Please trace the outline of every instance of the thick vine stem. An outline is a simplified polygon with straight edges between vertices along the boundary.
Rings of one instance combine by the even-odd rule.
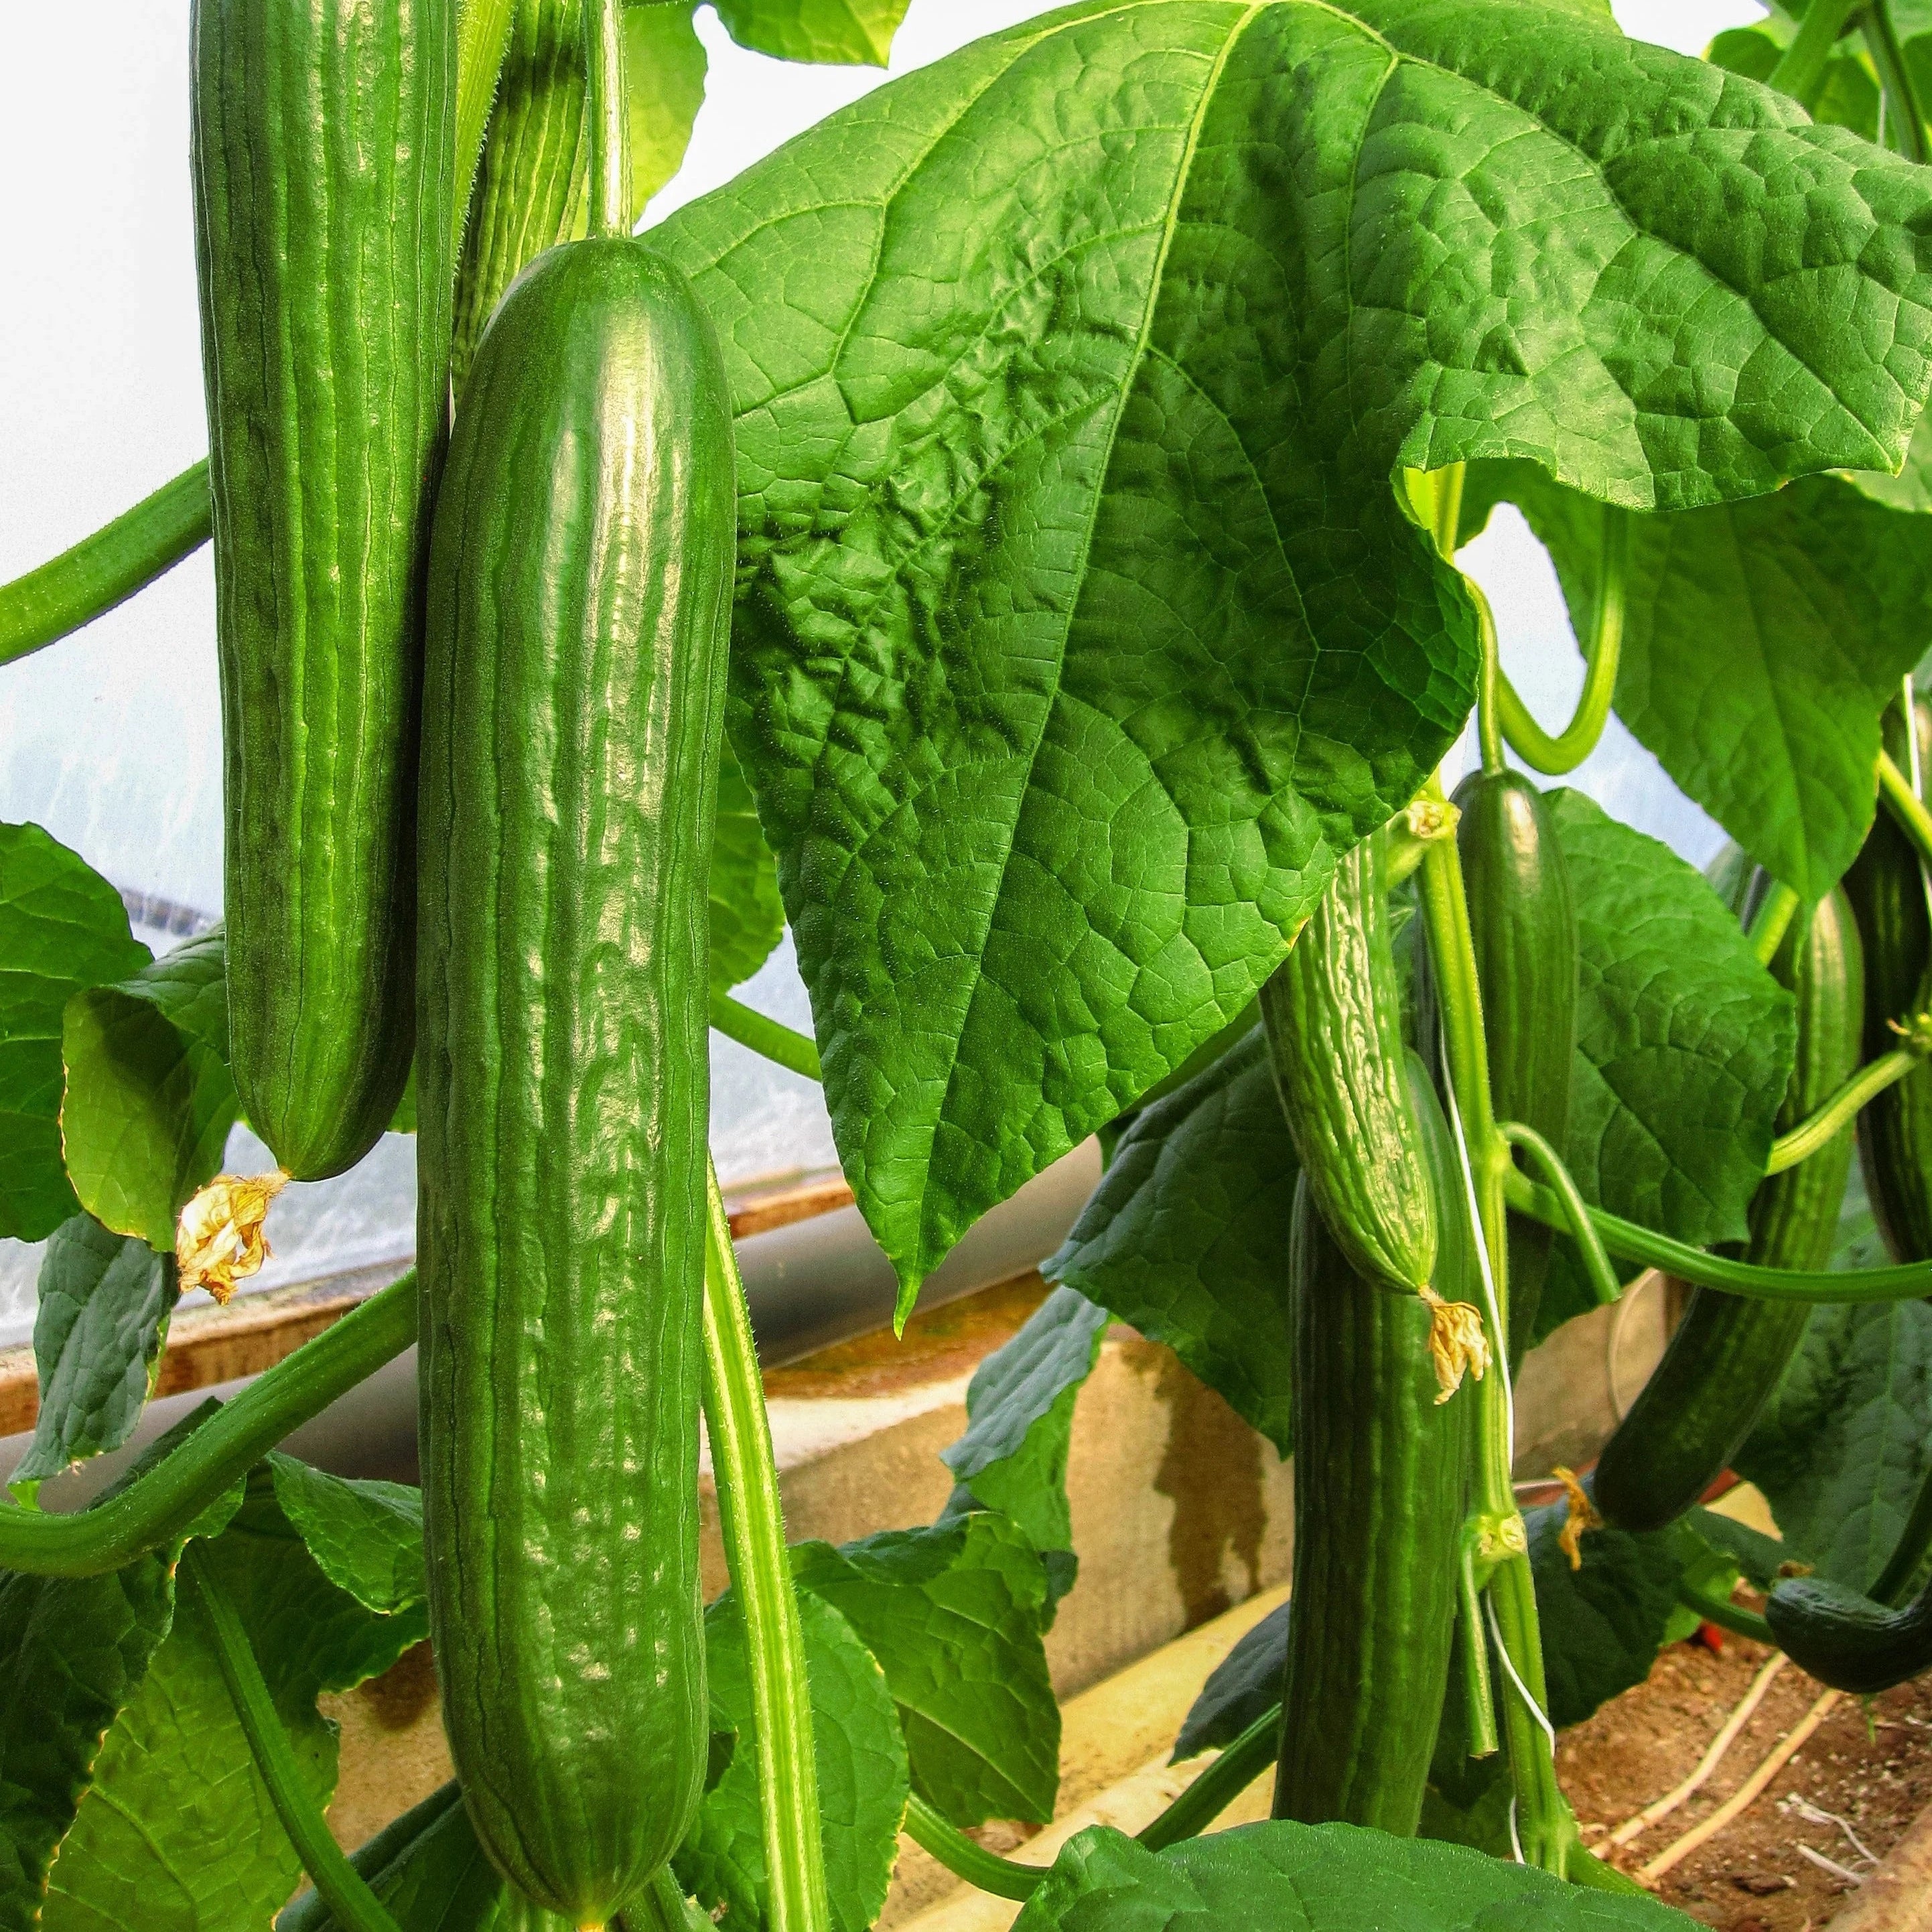
[[[1523,1123],[1504,1122],[1499,1127],[1504,1138],[1531,1155],[1555,1193],[1567,1216],[1566,1228],[1576,1244],[1594,1294],[1600,1304],[1606,1305],[1622,1299],[1622,1288],[1588,1215],[1587,1207],[1561,1157],[1544,1136]]]
[[[1810,1116],[1774,1142],[1765,1171],[1768,1178],[1796,1166],[1831,1142],[1870,1102],[1906,1076],[1926,1058],[1926,1048],[1918,1043],[1932,1021],[1920,1016],[1912,1022],[1907,1036],[1914,1042],[1868,1063]]]
[[[1547,1714],[1548,1699],[1532,1574],[1528,1555],[1513,1555],[1498,1564],[1487,1586],[1491,1629],[1506,1682],[1502,1692],[1502,1729],[1516,1796],[1512,1824],[1522,1863],[1561,1876],[1564,1875],[1572,1850],[1580,1840],[1575,1819],[1557,1781],[1555,1766],[1555,1732]]]
[[[1918,796],[1911,783],[1888,753],[1880,751],[1877,768],[1881,801],[1916,849],[1922,865],[1932,865],[1932,814]]]
[[[1928,139],[1922,104],[1892,16],[1889,0],[1865,0],[1862,22],[1863,37],[1888,107],[1888,131],[1895,127],[1899,131],[1900,151],[1910,160],[1922,165],[1932,160],[1932,144]]]
[[[1705,1592],[1688,1581],[1679,1581],[1676,1593],[1679,1603],[1706,1622],[1736,1634],[1765,1644],[1774,1648],[1779,1647],[1764,1617],[1735,1604],[1728,1598],[1720,1598]]]
[[[317,1893],[344,1932],[398,1932],[395,1922],[337,1844],[302,1781],[296,1759],[244,1628],[198,1546],[190,1544],[183,1558],[182,1570],[196,1592],[215,1638],[218,1660],[234,1710],[278,1819]]]
[[[1733,1260],[1688,1246],[1597,1208],[1589,1208],[1588,1214],[1610,1253],[1651,1266],[1691,1283],[1750,1298],[1820,1304],[1858,1304],[1916,1299],[1932,1294],[1932,1261],[1855,1270],[1810,1271],[1768,1268]],[[1568,1222],[1553,1193],[1514,1172],[1505,1181],[1508,1207],[1561,1232],[1568,1232]]]
[[[590,232],[598,236],[622,236],[630,233],[628,113],[624,70],[622,0],[589,0],[584,9],[584,30],[587,62],[587,112],[590,130],[589,196]]]
[[[1800,908],[1801,902],[1795,890],[1780,884],[1774,884],[1752,917],[1748,935],[1753,953],[1760,964],[1768,967],[1776,956]]]
[[[34,1574],[84,1576],[112,1571],[172,1541],[283,1438],[415,1343],[417,1333],[417,1280],[412,1270],[250,1383],[157,1465],[118,1494],[79,1513],[55,1514],[17,1507],[0,1507],[0,1568]]]
[[[1028,1900],[1048,1875],[1050,1868],[1006,1858],[983,1847],[946,1820],[915,1792],[909,1800],[903,1828],[908,1836],[954,1874],[985,1893],[1017,1901]]]
[[[716,1167],[707,1160],[707,1231],[704,1332],[706,1370],[703,1402],[730,1572],[745,1620],[772,1932],[829,1932],[830,1918],[824,1868],[820,1815],[802,1630],[784,1538],[782,1507],[754,1343]]]
[[[710,994],[708,1021],[715,1030],[778,1065],[816,1082],[823,1078],[820,1057],[814,1042],[796,1030],[740,1003],[728,994],[714,989]]]
[[[1540,724],[1498,668],[1496,694],[1503,736],[1525,764],[1542,775],[1562,776],[1575,769],[1597,747],[1606,724],[1617,681],[1625,622],[1629,513],[1608,503],[1601,506],[1595,598],[1584,685],[1569,723],[1553,736]]]
[[[1474,1520],[1466,1524],[1458,1555],[1459,1576],[1458,1610],[1462,1683],[1469,1756],[1476,1759],[1494,1755],[1502,1747],[1496,1720],[1493,1682],[1489,1664],[1488,1640],[1481,1605],[1481,1590],[1491,1566],[1479,1556],[1481,1528]]]
[[[1819,0],[1806,11],[1797,34],[1768,77],[1768,85],[1802,100],[1808,100],[1819,84],[1832,49],[1858,0]]]
[[[212,526],[207,460],[205,458],[137,504],[57,556],[0,587],[0,664],[24,657],[88,624],[156,580],[210,539]]]

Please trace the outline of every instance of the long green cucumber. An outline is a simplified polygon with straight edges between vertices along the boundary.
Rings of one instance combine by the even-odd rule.
[[[286,1171],[302,1179],[335,1174],[362,1157],[392,1118],[409,1070],[412,1027],[415,766],[424,566],[446,412],[457,50],[452,0],[197,0],[194,11],[193,174],[210,452],[225,768],[225,908],[231,1060],[244,1113]]]
[[[1932,1670],[1932,1584],[1902,1608],[1891,1608],[1820,1576],[1781,1580],[1772,1588],[1765,1614],[1777,1644],[1805,1672],[1835,1689],[1862,1696],[1875,1694]]]
[[[1566,865],[1540,790],[1520,772],[1472,773],[1454,795],[1461,814],[1456,830],[1480,992],[1493,1106],[1498,1118],[1527,1124],[1560,1150],[1566,1143],[1569,1121],[1579,974],[1576,912]],[[1519,1358],[1530,1344],[1555,1237],[1550,1231],[1516,1216],[1509,1221],[1508,1276],[1512,1359]]]
[[[512,0],[508,40],[474,187],[454,298],[452,378],[460,395],[485,326],[504,292],[526,266],[544,250],[586,232],[589,150],[584,38],[584,0]]]
[[[1805,1304],[1753,1300],[1704,1288],[1696,1288],[1662,1360],[1604,1448],[1595,1474],[1595,1501],[1608,1521],[1632,1532],[1658,1528],[1693,1506],[1735,1456],[1801,1342],[1810,1314]],[[1780,1130],[1798,1124],[1834,1094],[1858,1065],[1864,1011],[1864,975],[1860,934],[1844,891],[1836,888],[1808,915],[1793,922],[1772,963],[1772,974],[1796,996],[1797,1058],[1778,1118]],[[1750,1204],[1747,1259],[1766,1266],[1822,1269],[1829,1261],[1852,1151],[1853,1135],[1848,1127],[1804,1162],[1762,1181]]]
[[[1864,1052],[1874,1059],[1898,1044],[1890,1024],[1922,1009],[1927,1002],[1928,965],[1932,965],[1932,921],[1918,858],[1904,832],[1882,808],[1844,882],[1864,938],[1865,957]],[[1932,1259],[1932,1064],[1918,1068],[1870,1103],[1860,1117],[1858,1144],[1874,1218],[1891,1252],[1900,1262]],[[1916,706],[1922,792],[1932,774],[1932,706],[1922,702]],[[1886,746],[1903,770],[1910,772],[1902,719],[1895,708],[1886,720]]]
[[[1334,877],[1284,962],[1262,988],[1260,1006],[1286,1122],[1317,1207],[1354,1268],[1389,1287],[1412,1291],[1432,1283],[1436,1262],[1438,1220],[1405,1063],[1400,995],[1382,874],[1382,841],[1361,840],[1339,860]]]
[[[1430,1311],[1417,1295],[1390,1294],[1357,1270],[1331,1232],[1305,1175],[1298,1184],[1291,1243],[1297,1520],[1281,1759],[1274,1801],[1274,1815],[1312,1824],[1337,1820],[1412,1836],[1418,1823],[1449,1670],[1473,1400],[1466,1392],[1442,1403],[1429,1346]],[[1418,1060],[1396,1062],[1412,1082],[1424,1154],[1422,1185],[1441,1202],[1438,1292],[1447,1299],[1481,1303],[1460,1170],[1446,1120]]]
[[[418,1260],[425,1298],[421,1424],[431,1621],[454,1765],[485,1847],[524,1894],[579,1924],[602,1922],[637,1894],[680,1840],[701,1789],[708,1747],[698,1578],[697,1469],[707,1114],[707,895],[736,525],[727,380],[710,325],[677,272],[638,241],[600,236],[548,253],[520,278],[487,330],[458,412],[434,532],[423,727]]]

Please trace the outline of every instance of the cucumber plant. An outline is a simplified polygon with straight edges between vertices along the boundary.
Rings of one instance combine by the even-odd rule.
[[[1685,1607],[1777,1643],[1826,1682],[1865,1693],[1932,1666],[1932,1315],[1931,784],[1918,686],[1932,639],[1932,278],[1921,46],[1876,0],[1774,15],[1693,61],[1628,40],[1593,0],[1082,0],[895,80],[640,235],[645,202],[679,164],[704,80],[690,0],[196,0],[194,166],[209,458],[0,593],[0,662],[50,646],[213,537],[229,790],[224,925],[155,961],[87,862],[34,826],[0,827],[0,1232],[46,1244],[37,1330],[40,1421],[0,1514],[0,1927],[158,1924],[170,1932],[699,1925],[864,1932],[884,1908],[902,1831],[1036,1931],[1180,1912],[1458,1928],[1492,1907],[1639,1928],[1672,1916],[1585,1845],[1556,1774],[1556,1733],[1642,1676]],[[1090,1134],[1108,1160],[1034,1315],[974,1376],[951,1502],[932,1524],[788,1550],[748,1316],[706,1139],[706,1024],[824,1084],[842,1166],[911,1312],[924,1279],[976,1220]],[[988,1852],[971,1827],[1054,1815],[1060,1726],[1044,1641],[1080,1553],[1064,1479],[1079,1396],[1111,1317],[1163,1342],[1298,1467],[1294,1590],[1208,1684],[1176,1747],[1221,1754],[1139,1837],[1086,1830],[1048,1868]],[[43,1509],[40,1483],[128,1441],[158,1380],[178,1295],[259,1268],[280,1186],[352,1166],[387,1127],[418,1135],[418,1264],[226,1402],[194,1411],[82,1510]],[[1664,1360],[1564,1504],[1520,1508],[1514,1375],[1554,1330],[1629,1297],[1650,1270],[1691,1291]],[[454,1778],[350,1852],[328,1834],[336,1741],[316,1702],[432,1643]],[[1457,556],[1507,502],[1550,550],[1585,661],[1575,716],[1552,730],[1516,694],[1490,608]],[[282,1451],[290,1432],[418,1343],[423,1486],[338,1479]],[[1714,882],[1569,785],[1615,716],[1737,845]],[[782,58],[884,62],[899,0],[714,0],[725,32]],[[809,1040],[734,998],[789,925],[813,1004]],[[706,1606],[696,1563],[701,1413],[731,1584]],[[1784,1550],[1700,1507],[1728,1471],[1760,1485]],[[224,1135],[245,1116],[280,1163],[270,1176],[215,1176]],[[1274,1766],[1272,1819],[1206,1833]]]

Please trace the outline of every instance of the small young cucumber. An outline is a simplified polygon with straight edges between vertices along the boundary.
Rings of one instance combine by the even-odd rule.
[[[410,1069],[413,1018],[415,788],[424,566],[447,408],[456,76],[454,0],[196,0],[192,20],[192,163],[206,385],[224,752],[226,980],[232,1064],[244,1114],[288,1174],[308,1180],[341,1172],[368,1151],[392,1117]]]
[[[1565,1145],[1569,1123],[1579,974],[1576,916],[1567,867],[1542,792],[1520,772],[1472,773],[1454,795],[1461,813],[1456,831],[1480,992],[1492,1099],[1497,1117],[1532,1126],[1559,1150]],[[1552,1232],[1517,1215],[1509,1220],[1508,1274],[1512,1359],[1520,1358],[1530,1344],[1554,1238]]]
[[[1801,1669],[1832,1688],[1859,1696],[1874,1695],[1932,1670],[1932,1584],[1904,1607],[1892,1609],[1822,1578],[1810,1576],[1779,1581],[1772,1589],[1765,1615],[1778,1644]]]
[[[1316,1206],[1352,1268],[1387,1287],[1412,1293],[1432,1282],[1436,1263],[1437,1212],[1405,1061],[1400,996],[1381,870],[1382,841],[1372,837],[1360,842],[1339,860],[1334,877],[1282,965],[1262,987],[1261,1005],[1273,1066],[1288,1126]]]
[[[452,1756],[482,1844],[523,1894],[577,1925],[602,1924],[635,1897],[680,1841],[702,1788],[708,1740],[698,1568],[698,1456],[708,1111],[707,899],[736,530],[728,382],[712,327],[678,271],[639,240],[600,236],[546,253],[519,278],[486,331],[458,413],[434,526],[424,712],[418,1094],[418,1265],[424,1304],[421,1424],[430,1616]]]
[[[1390,1294],[1358,1272],[1331,1233],[1304,1174],[1298,1187],[1290,1250],[1297,1524],[1284,1700],[1284,1750],[1277,1773],[1274,1815],[1312,1824],[1339,1820],[1409,1837],[1416,1832],[1447,1682],[1455,1620],[1458,1544],[1465,1509],[1468,1436],[1475,1402],[1467,1392],[1442,1402],[1429,1344],[1431,1312],[1418,1295]],[[1406,1066],[1423,1147],[1423,1184],[1441,1204],[1438,1292],[1447,1300],[1481,1301],[1458,1160],[1442,1112],[1419,1062],[1409,1055]]]
[[[1892,1024],[1926,1006],[1932,957],[1932,925],[1919,861],[1905,834],[1881,806],[1867,840],[1844,881],[1863,935],[1866,965],[1864,1048],[1867,1058],[1876,1058],[1898,1046]],[[1900,1262],[1932,1258],[1932,1064],[1918,1066],[1864,1108],[1858,1123],[1859,1151],[1874,1219],[1892,1256]],[[1916,705],[1922,790],[1932,794],[1932,705]],[[1886,720],[1886,746],[1902,770],[1910,771],[1903,721],[1895,708]]]
[[[1595,1502],[1606,1520],[1635,1532],[1660,1528],[1693,1506],[1736,1454],[1801,1342],[1810,1311],[1806,1305],[1759,1300],[1696,1288],[1663,1358],[1601,1454],[1594,1481]],[[1835,888],[1809,916],[1794,921],[1772,964],[1772,973],[1796,994],[1798,1054],[1778,1121],[1786,1131],[1824,1103],[1858,1068],[1864,979],[1859,932],[1844,892]],[[1748,1258],[1768,1266],[1820,1269],[1830,1260],[1853,1147],[1850,1127],[1808,1160],[1762,1182],[1750,1206]]]

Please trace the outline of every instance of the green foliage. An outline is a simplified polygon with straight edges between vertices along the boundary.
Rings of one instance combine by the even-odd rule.
[[[1019,1528],[1000,1516],[978,1514],[926,1529],[884,1532],[840,1548],[808,1542],[794,1552],[799,1584],[839,1610],[879,1662],[904,1729],[913,1787],[953,1822],[969,1826],[992,1818],[1050,1820],[1058,1786],[1060,1722],[1040,1637],[1047,1611],[1043,1563]]]
[[[728,742],[722,747],[718,772],[716,825],[710,879],[710,978],[714,990],[727,992],[752,976],[766,961],[782,936],[784,914],[777,885],[775,862],[760,827],[748,786]]]
[[[350,1856],[350,1862],[383,1904],[401,1932],[494,1932],[503,1918],[505,1884],[477,1840],[458,1787],[452,1780],[411,1808]],[[301,1893],[276,1917],[274,1932],[338,1932],[338,1921],[314,1891]]]
[[[229,1067],[224,937],[219,926],[114,984],[79,992],[68,1004],[62,1040],[67,1084],[61,1120],[68,1171],[83,1207],[110,1229],[142,1238],[158,1251],[172,1251],[176,1215],[194,1192],[217,1172],[239,1104]]]
[[[1868,1590],[1888,1562],[1932,1462],[1932,1306],[1917,1301],[1868,1306],[1827,1306],[1815,1312],[1801,1346],[1733,1466],[1764,1492],[1783,1536],[1786,1554],[1808,1561],[1825,1579],[1856,1591]]]
[[[826,1052],[826,1090],[844,1168],[908,1292],[980,1213],[1123,1108],[1238,1012],[1278,962],[1341,850],[1406,802],[1462,724],[1473,693],[1474,628],[1460,584],[1394,502],[1393,471],[1502,455],[1538,461],[1568,485],[1640,508],[1690,508],[1831,464],[1882,466],[1901,457],[1918,404],[1926,284],[1907,230],[1923,202],[1913,172],[1748,83],[1625,39],[1593,11],[1380,0],[1355,10],[1096,0],[990,38],[861,100],[656,231],[718,322],[738,401],[742,565],[733,728],[771,836]],[[1855,335],[1834,318],[1868,310],[1896,320]]]
[[[1176,1932],[1212,1925],[1226,1932],[1366,1932],[1366,1928],[1400,1926],[1405,1932],[1556,1932],[1670,1931],[1690,1922],[1658,1901],[1584,1890],[1546,1874],[1449,1845],[1400,1839],[1347,1825],[1304,1826],[1279,1820],[1186,1840],[1155,1855],[1109,1827],[1092,1826],[1068,1841],[1047,1880],[1020,1912],[1014,1932]]]
[[[1618,714],[1675,780],[1756,860],[1811,904],[1831,888],[1854,858],[1874,817],[1880,715],[1932,634],[1932,520],[1838,478],[1820,476],[1744,502],[1632,519],[1628,534],[1624,632],[1614,701]],[[1555,560],[1578,636],[1588,636],[1598,592],[1599,506],[1528,465],[1512,463],[1472,480],[1472,510],[1491,494],[1516,501]]]
[[[835,1932],[866,1932],[883,1903],[892,1870],[908,1792],[907,1754],[880,1666],[840,1612],[823,1598],[802,1591],[798,1602],[804,1629],[827,1882]],[[706,1618],[706,1664],[713,1712],[735,1729],[740,1741],[719,1778],[706,1791],[674,1864],[680,1885],[740,1932],[761,1932],[766,1924],[765,1854],[760,1832],[756,1751],[751,1748],[752,1703],[742,1618],[730,1595],[712,1605]]]
[[[76,854],[35,825],[0,825],[0,1235],[30,1240],[46,1238],[76,1211],[78,1204],[64,1167],[61,1138],[62,1017],[72,994],[140,970],[151,956],[133,937],[118,893]]]
[[[109,1731],[96,1764],[96,1778],[114,1802],[82,1806],[56,1862],[43,1923],[49,1932],[85,1932],[135,1924],[154,1932],[223,1932],[269,1919],[299,1883],[300,1870],[255,1768],[220,1671],[213,1636],[198,1605],[184,1602],[140,1684]],[[322,1690],[345,1690],[385,1669],[425,1634],[419,1610],[389,1618],[374,1615],[328,1580],[279,1507],[267,1468],[256,1470],[234,1520],[207,1546],[209,1561],[242,1619],[314,1802],[325,1806],[334,1786],[334,1730],[319,1714],[315,1699]]]
[[[1059,1250],[1042,1266],[1046,1276],[1079,1291],[1145,1334],[1172,1347],[1184,1364],[1286,1454],[1290,1452],[1289,1335],[1286,1290],[1288,1242],[1297,1166],[1261,1029],[1258,1028],[1174,1093],[1137,1114],[1118,1145],[1104,1177]]]
[[[1204,1750],[1230,1744],[1268,1709],[1282,1700],[1285,1664],[1288,1650],[1290,1604],[1283,1601],[1246,1633],[1208,1678],[1184,1722],[1172,1756],[1176,1762]]]
[[[1080,1387],[1093,1370],[1107,1324],[1107,1312],[1069,1286],[1055,1289],[1009,1341],[983,1360],[974,1372],[967,1392],[968,1430],[941,1456],[958,1481],[948,1514],[982,1506],[1010,1518],[1042,1555],[1064,1555],[1063,1570],[1071,1571],[1072,1544],[1065,1480],[1074,1406]],[[1070,1573],[1053,1592],[1056,1598],[1072,1584]]]
[[[268,1459],[276,1502],[327,1580],[368,1610],[392,1616],[423,1602],[427,1594],[421,1490],[387,1481],[339,1478],[277,1451]]]
[[[1792,999],[1756,961],[1736,921],[1703,878],[1658,842],[1611,819],[1582,794],[1559,788],[1549,797],[1576,898],[1580,957],[1576,1073],[1565,1158],[1586,1201],[1696,1246],[1744,1238],[1747,1207],[1762,1174],[1796,1046]],[[1539,1335],[1594,1303],[1568,1244],[1558,1243],[1539,1317]]]
[[[49,1240],[40,1266],[34,1336],[40,1402],[32,1447],[9,1480],[14,1485],[45,1480],[75,1462],[121,1446],[131,1432],[148,1400],[178,1286],[173,1256],[157,1254],[140,1239],[116,1234],[83,1214],[62,1224]]]
[[[886,65],[892,38],[906,11],[908,0],[714,0],[719,17],[735,42],[748,49],[794,62]]]
[[[628,106],[628,149],[632,219],[640,217],[650,199],[673,178],[682,163],[698,110],[704,99],[708,62],[693,23],[694,6],[656,0],[634,2],[624,12],[625,79]]]

